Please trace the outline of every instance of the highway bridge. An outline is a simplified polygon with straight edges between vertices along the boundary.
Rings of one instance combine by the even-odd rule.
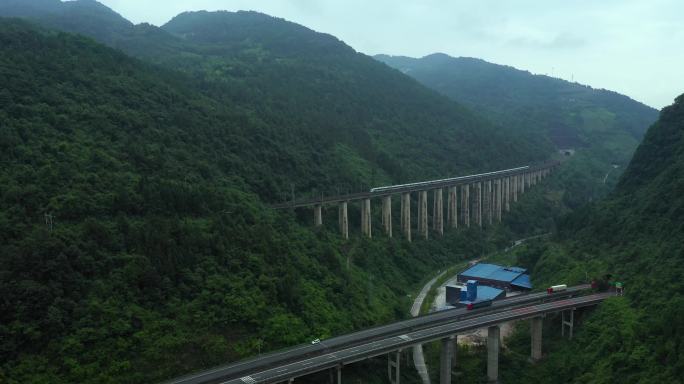
[[[391,383],[399,383],[400,363],[400,351],[414,345],[442,339],[441,384],[450,384],[453,350],[457,334],[481,328],[488,327],[488,378],[494,381],[498,379],[499,324],[512,320],[531,319],[532,339],[531,358],[535,360],[541,358],[541,342],[542,316],[548,313],[563,312],[563,333],[568,326],[572,336],[574,309],[598,304],[612,294],[593,294],[582,296],[589,287],[585,285],[570,288],[566,291],[551,294],[543,293],[532,293],[495,301],[492,306],[476,310],[454,309],[414,318],[326,340],[314,345],[304,345],[176,379],[167,384],[194,384],[215,383],[230,384],[291,382],[295,378],[330,369],[336,370],[337,384],[341,383],[342,366],[380,355],[388,355],[388,372]],[[566,310],[570,315],[566,321]]]
[[[447,188],[447,227],[456,228],[460,223],[466,227],[490,225],[495,221],[501,221],[503,211],[509,211],[512,203],[518,201],[518,196],[542,180],[560,163],[555,161],[541,164],[524,166],[472,175],[373,188],[366,192],[293,201],[275,205],[276,209],[291,209],[313,207],[315,226],[321,226],[323,222],[323,207],[338,204],[338,221],[340,232],[344,238],[349,238],[348,204],[352,202],[361,202],[361,232],[368,237],[372,237],[371,200],[377,198],[382,199],[382,226],[386,235],[392,238],[392,195],[401,195],[400,223],[403,235],[410,242],[412,237],[411,193],[417,193],[418,200],[417,231],[422,238],[428,239],[428,191],[433,191],[432,206],[432,230],[442,236],[444,232],[444,216],[443,191]]]

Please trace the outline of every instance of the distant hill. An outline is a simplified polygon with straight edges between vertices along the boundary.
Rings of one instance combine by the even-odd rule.
[[[48,26],[87,35],[144,60],[187,73],[216,99],[251,111],[269,126],[269,138],[298,154],[292,163],[279,162],[280,169],[267,172],[276,176],[276,184],[262,182],[274,176],[250,177],[254,191],[268,201],[281,201],[289,195],[290,184],[294,183],[298,195],[346,190],[357,190],[392,181],[402,182],[496,168],[505,165],[542,160],[550,155],[549,149],[504,131],[477,115],[355,51],[332,36],[315,32],[296,24],[254,12],[190,12],[179,15],[161,28],[143,24],[119,29],[120,22],[102,23],[97,31],[85,31],[68,23],[73,12],[83,13],[94,8],[91,0],[62,3],[62,12],[32,12],[45,1],[29,0],[21,12],[27,18]],[[118,15],[105,7],[99,7],[99,18],[116,20]],[[342,164],[354,165],[346,169],[339,169]],[[317,158],[336,159],[328,163]],[[316,159],[307,158],[316,153]]]
[[[460,57],[456,58],[443,54],[434,54],[419,59],[397,56],[379,55],[375,58],[414,78],[425,85],[472,109],[506,129],[525,137],[532,137],[552,148],[561,149],[572,149],[576,154],[562,171],[564,180],[562,190],[564,204],[573,208],[606,195],[612,189],[631,157],[648,126],[656,120],[658,111],[624,96],[611,91],[594,89],[587,86],[487,62],[479,59]]]
[[[479,59],[460,57],[456,58],[443,54],[433,54],[419,59],[381,55],[376,55],[377,59],[415,78],[424,84],[468,106],[484,112],[494,119],[512,124],[514,129],[536,129],[547,134],[558,148],[568,148],[589,146],[596,135],[601,134],[604,140],[611,140],[610,136],[626,132],[639,141],[647,128],[657,117],[656,110],[612,91],[594,89],[590,87],[543,75],[536,75],[512,67],[494,64]]]
[[[0,5],[0,16],[9,17],[18,17],[39,20],[43,25],[86,35],[109,44],[114,44],[130,32],[134,25],[117,13],[97,1],[91,0],[68,1],[54,0],[4,0]]]

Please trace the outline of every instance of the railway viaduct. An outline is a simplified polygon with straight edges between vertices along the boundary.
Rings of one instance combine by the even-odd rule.
[[[417,235],[425,239],[429,237],[428,208],[428,192],[432,193],[432,230],[440,236],[444,233],[445,223],[448,228],[456,228],[460,225],[482,227],[502,220],[502,213],[509,211],[512,204],[518,201],[519,196],[540,182],[558,166],[560,162],[549,162],[542,164],[515,168],[459,177],[374,188],[367,192],[294,201],[277,205],[273,208],[282,209],[313,208],[313,221],[315,226],[323,226],[323,207],[338,204],[338,219],[340,233],[345,239],[349,238],[348,204],[353,203],[361,203],[361,233],[368,237],[372,237],[372,226],[371,203],[373,199],[381,199],[382,219],[382,230],[387,237],[393,237],[392,218],[392,196],[399,195],[401,204],[400,213],[401,233],[408,241],[412,241],[412,212],[411,208],[412,194],[417,194]],[[443,194],[447,190],[446,224],[444,218],[445,209]]]

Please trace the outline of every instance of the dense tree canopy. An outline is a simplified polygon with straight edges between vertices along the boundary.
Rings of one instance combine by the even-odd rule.
[[[602,276],[609,272],[615,280],[625,282],[626,298],[605,303],[576,330],[576,339],[571,343],[556,343],[546,362],[533,369],[526,366],[512,368],[505,381],[517,383],[537,382],[544,383],[570,382],[575,383],[670,383],[679,382],[684,371],[681,355],[684,344],[684,330],[681,322],[684,299],[684,249],[684,197],[684,94],[671,106],[664,109],[658,121],[650,128],[614,192],[605,200],[588,206],[569,216],[561,226],[558,238],[551,242],[528,247],[519,252],[519,260],[531,268],[537,284],[546,285],[561,281],[571,283],[585,281],[586,276]],[[524,349],[530,348],[526,339]]]
[[[378,55],[377,59],[407,74],[423,84],[484,115],[505,129],[509,130],[542,147],[575,150],[575,157],[562,170],[564,181],[555,189],[563,194],[562,201],[568,207],[575,208],[606,195],[614,186],[630,159],[646,130],[657,118],[656,110],[617,93],[587,86],[544,75],[536,75],[507,66],[493,64],[479,59],[460,57],[456,58],[441,54],[434,54],[418,59],[398,56]]]
[[[405,315],[406,295],[428,272],[483,250],[483,234],[474,231],[449,234],[444,241],[413,245],[397,239],[368,241],[355,236],[347,243],[326,229],[315,232],[296,223],[289,212],[274,212],[264,201],[275,200],[292,179],[307,185],[332,186],[341,179],[360,185],[396,177],[426,177],[415,170],[435,163],[430,175],[456,168],[471,169],[530,159],[504,144],[497,157],[490,154],[497,146],[495,137],[487,136],[481,153],[462,150],[447,153],[441,145],[453,138],[454,148],[461,137],[478,142],[493,127],[408,80],[389,72],[388,81],[405,81],[401,105],[389,90],[375,89],[379,112],[366,111],[365,117],[338,113],[349,121],[361,118],[382,121],[382,117],[437,114],[421,132],[410,120],[390,131],[390,123],[377,123],[379,138],[391,144],[404,131],[418,132],[409,141],[382,149],[387,159],[363,158],[363,142],[334,138],[300,127],[282,110],[261,111],[265,105],[230,102],[220,94],[231,87],[144,63],[82,37],[39,29],[17,20],[1,20],[0,25],[0,177],[0,357],[0,379],[5,382],[149,382],[280,347],[396,319]],[[333,109],[354,99],[332,81],[326,88],[340,103],[317,101],[322,108]],[[436,109],[409,111],[414,102],[425,109],[424,96],[434,99]],[[376,165],[412,163],[404,171]],[[363,69],[349,69],[347,80],[357,76]],[[408,151],[407,144],[426,151]],[[351,206],[352,222],[359,213]]]

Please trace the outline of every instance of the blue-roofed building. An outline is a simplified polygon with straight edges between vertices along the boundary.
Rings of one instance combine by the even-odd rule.
[[[453,306],[460,306],[487,300],[495,300],[506,296],[504,290],[484,285],[478,285],[476,299],[472,301],[466,300],[460,300],[458,293],[463,287],[454,285],[446,285],[446,304]]]
[[[468,280],[476,280],[485,285],[502,289],[509,291],[514,290],[530,290],[532,286],[529,275],[526,273],[526,269],[517,267],[506,267],[493,264],[479,263],[472,266],[458,275],[458,282],[465,282]]]

